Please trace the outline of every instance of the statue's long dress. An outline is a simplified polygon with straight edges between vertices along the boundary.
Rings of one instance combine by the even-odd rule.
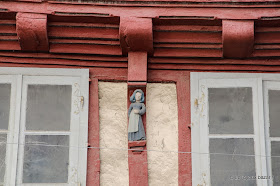
[[[131,141],[145,140],[146,139],[145,134],[145,132],[143,124],[141,115],[143,115],[146,111],[145,105],[142,103],[131,103],[131,104],[128,111],[129,120],[128,133],[128,140]],[[133,110],[134,109],[139,110],[139,114],[135,114]]]

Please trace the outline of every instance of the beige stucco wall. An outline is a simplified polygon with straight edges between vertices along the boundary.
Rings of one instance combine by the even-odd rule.
[[[178,118],[177,103],[176,84],[168,84],[152,83],[147,85],[147,103],[147,146],[148,150],[157,150],[155,151],[148,151],[148,166],[149,182],[149,186],[174,186],[178,185],[178,153],[174,152],[155,152],[158,151],[178,151]]]
[[[147,107],[147,146],[148,150],[156,150],[154,151],[148,151],[148,162],[149,186],[168,185],[174,186],[178,185],[178,152],[178,127],[177,97],[175,84],[168,84],[152,83],[147,85],[146,105]],[[127,83],[99,82],[99,97],[100,131],[100,155],[101,163],[100,182],[102,186],[109,186],[114,185],[129,186],[128,155],[127,148]],[[176,151],[174,152],[166,152],[168,151]],[[108,149],[101,149],[103,148],[110,148]]]
[[[99,104],[100,126],[100,158],[101,162],[100,175],[100,182],[101,186],[110,186],[114,185],[119,186],[129,186],[128,159],[128,151],[122,149],[127,149],[128,145],[127,140],[127,83],[121,83],[99,82]],[[113,148],[111,149],[101,149],[103,148]],[[116,150],[121,149],[123,150]]]

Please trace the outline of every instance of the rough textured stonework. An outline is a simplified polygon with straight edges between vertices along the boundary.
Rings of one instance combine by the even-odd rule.
[[[165,84],[153,83],[147,85],[147,104],[147,147],[149,150],[168,151],[178,151],[178,118],[177,103],[176,84]],[[174,152],[162,152],[148,151],[148,166],[149,182],[149,186],[156,186],[161,185],[165,186],[170,185],[174,186],[178,185],[178,154]]]
[[[101,161],[100,176],[100,185],[103,186],[113,186],[111,185],[128,186],[129,184],[128,161],[128,150],[123,150],[128,148],[127,135],[127,83],[121,83],[99,82],[99,101],[100,123],[100,157]],[[116,150],[115,148],[123,149],[122,150]],[[101,149],[103,148],[113,148],[111,149]]]

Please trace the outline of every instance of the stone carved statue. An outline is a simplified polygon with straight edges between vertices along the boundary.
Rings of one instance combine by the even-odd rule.
[[[142,115],[146,112],[145,104],[143,103],[144,101],[144,92],[140,89],[136,89],[130,98],[131,103],[128,112],[129,121],[128,130],[128,140],[131,141],[135,141],[144,140],[146,139],[145,132],[142,119]]]

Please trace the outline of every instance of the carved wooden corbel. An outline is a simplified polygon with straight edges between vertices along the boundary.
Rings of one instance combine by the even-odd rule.
[[[127,55],[128,52],[133,51],[139,51],[148,52],[149,55],[152,55],[153,51],[153,36],[152,23],[152,19],[150,18],[146,18],[126,17],[121,17],[120,20],[120,30],[119,28],[120,41],[121,47],[124,55]]]
[[[16,29],[20,44],[21,48],[21,50],[26,51],[30,51],[35,52],[39,51],[43,52],[47,52],[49,49],[48,37],[47,32],[47,15],[30,13],[17,13],[16,20]]]
[[[119,32],[120,38],[120,42],[122,50],[123,55],[128,55],[128,86],[146,86],[147,78],[147,59],[148,55],[153,55],[153,38],[152,19],[148,18],[125,17],[121,17],[120,22],[120,28]]]
[[[223,23],[222,39],[223,37],[223,56],[226,58],[242,58],[249,57],[253,51],[254,45],[254,21],[252,20],[223,20],[222,25]]]

